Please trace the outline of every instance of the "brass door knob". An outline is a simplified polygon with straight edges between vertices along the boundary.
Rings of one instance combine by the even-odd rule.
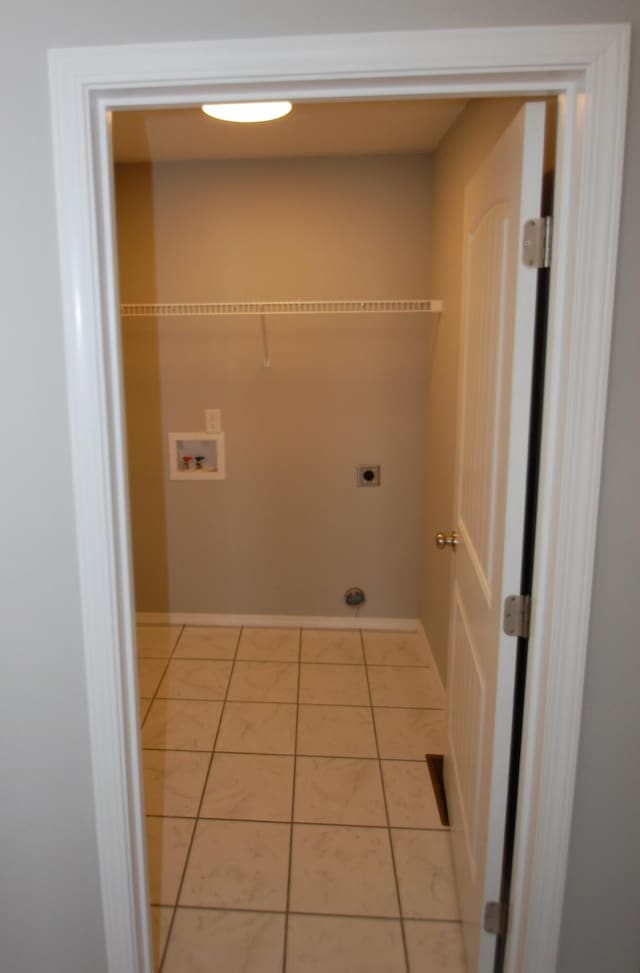
[[[457,533],[454,531],[448,535],[443,532],[436,533],[435,538],[435,542],[438,549],[443,550],[448,547],[455,551],[459,543],[459,539]]]

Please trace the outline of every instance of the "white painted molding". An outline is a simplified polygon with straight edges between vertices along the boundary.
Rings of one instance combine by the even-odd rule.
[[[558,93],[563,102],[549,343],[533,619],[507,973],[551,973],[555,970],[569,840],[593,568],[619,212],[630,30],[622,25],[573,26],[406,32],[86,48],[50,51],[50,89],[73,478],[97,837],[109,973],[150,973],[150,962],[134,674],[133,606],[127,510],[126,453],[124,445],[109,141],[106,114],[110,108],[194,104],[202,101],[283,95],[310,99],[416,95]]]
[[[574,105],[564,104],[563,111],[575,115],[578,144],[567,145],[559,160],[557,177],[570,188],[556,206],[554,234],[566,235],[569,254],[576,257],[566,281],[553,269],[550,320],[555,322],[548,338],[545,403],[532,612],[519,797],[519,807],[512,893],[514,933],[508,944],[507,969],[527,973],[555,972],[563,909],[566,868],[570,838],[589,625],[606,402],[621,194],[629,60],[630,32],[622,27],[584,72],[584,92]]]
[[[307,78],[316,81],[316,98],[324,98],[317,82],[344,88],[344,83],[367,86],[371,81],[381,93],[394,93],[406,80],[409,92],[425,77],[469,92],[469,74],[482,73],[487,90],[509,91],[525,77],[540,75],[543,71],[564,72],[565,78],[556,77],[553,88],[561,90],[569,72],[586,70],[610,45],[618,42],[624,25],[574,25],[428,30],[256,38],[176,43],[136,44],[51,50],[50,61],[73,80],[95,91],[113,84],[109,97],[110,104],[144,105],[158,103],[158,88],[167,88],[162,93],[162,103],[198,102],[202,86],[220,91],[221,82],[243,85],[257,84],[261,92],[273,86]],[[518,75],[507,79],[494,77],[508,70]]]
[[[332,630],[356,630],[398,632],[419,632],[418,620],[409,618],[381,618],[361,616],[308,616],[188,613],[175,612],[161,613],[137,612],[136,619],[139,625],[160,624],[199,626],[296,628],[308,628]]]

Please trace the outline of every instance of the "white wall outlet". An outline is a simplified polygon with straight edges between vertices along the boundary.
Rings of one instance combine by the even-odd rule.
[[[207,433],[218,433],[222,431],[221,422],[221,409],[207,409],[205,412],[205,428]]]

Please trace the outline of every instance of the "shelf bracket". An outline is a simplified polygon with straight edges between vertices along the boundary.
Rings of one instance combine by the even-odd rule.
[[[270,367],[269,347],[268,340],[268,335],[266,318],[266,314],[262,313],[260,316],[263,346],[263,365],[266,369]]]

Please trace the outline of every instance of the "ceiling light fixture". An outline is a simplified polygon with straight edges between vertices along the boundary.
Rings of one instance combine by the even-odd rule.
[[[219,120],[246,123],[262,122],[276,119],[284,116],[291,111],[292,105],[290,101],[278,101],[276,102],[230,103],[222,104],[207,104],[202,106],[203,112],[211,117]]]

